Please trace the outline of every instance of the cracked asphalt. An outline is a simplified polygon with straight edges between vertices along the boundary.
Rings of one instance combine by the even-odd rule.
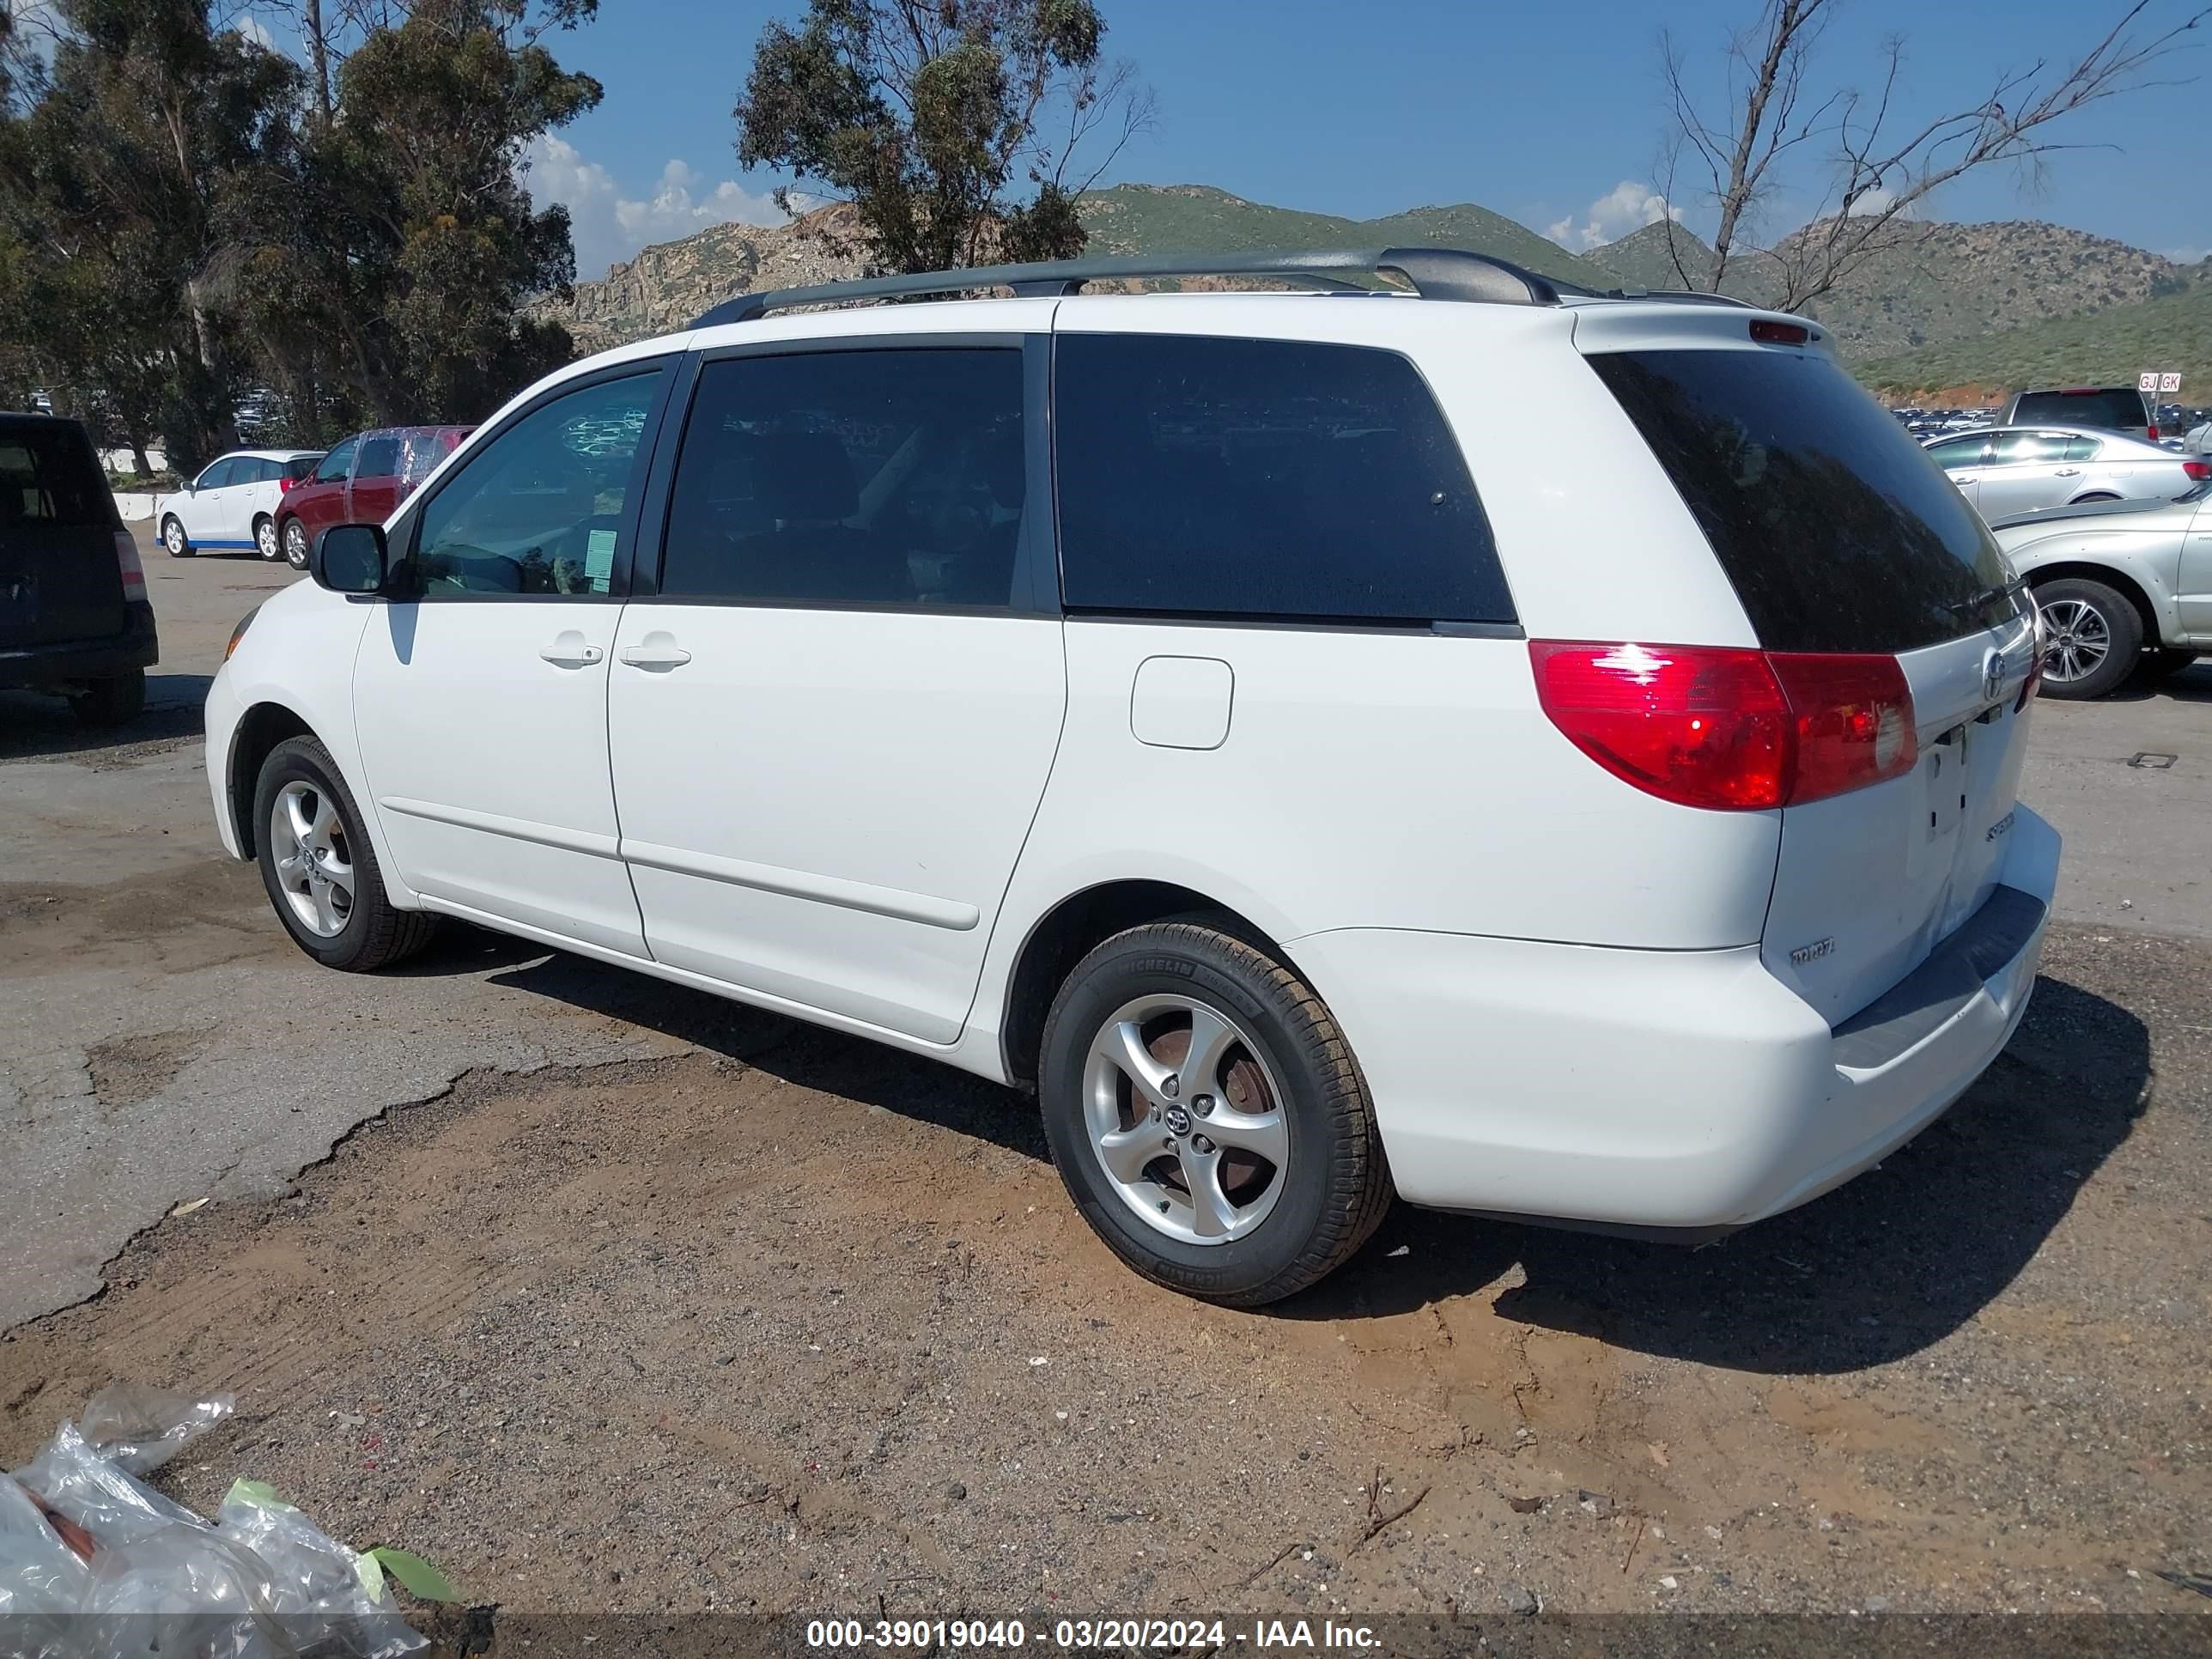
[[[161,1476],[204,1510],[235,1474],[269,1480],[341,1537],[417,1548],[501,1611],[738,1609],[843,1613],[1624,1610],[2212,1612],[2157,1571],[2211,1571],[2207,1261],[2212,1259],[2212,900],[2203,876],[2212,670],[2154,696],[2042,709],[2025,796],[2069,834],[2068,876],[2034,1006],[2014,1045],[1959,1109],[1880,1170],[1808,1208],[1698,1253],[1400,1210],[1349,1271],[1279,1310],[1231,1314],[1157,1292],[1122,1272],[1071,1212],[1020,1100],[933,1065],[532,947],[459,930],[406,972],[366,981],[323,974],[292,949],[208,825],[196,706],[234,616],[288,576],[249,561],[148,562],[166,647],[148,719],[118,743],[86,744],[54,704],[0,695],[0,1463],[15,1464],[112,1377],[236,1391],[240,1412]]]

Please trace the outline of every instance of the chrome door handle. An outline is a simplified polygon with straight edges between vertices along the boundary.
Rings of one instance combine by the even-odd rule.
[[[602,647],[583,641],[572,634],[563,635],[542,648],[538,653],[544,660],[561,666],[575,667],[592,665],[602,660],[605,653]]]
[[[2081,469],[2077,467],[2060,467],[2056,470],[2054,476],[2063,477],[2069,477],[2079,475]]]
[[[646,643],[624,648],[620,653],[620,659],[626,665],[641,668],[672,668],[687,664],[691,659],[690,653],[672,644],[649,641]]]

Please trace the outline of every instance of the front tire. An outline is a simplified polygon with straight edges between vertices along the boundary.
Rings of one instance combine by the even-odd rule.
[[[144,708],[146,686],[143,669],[134,669],[123,675],[94,682],[83,691],[70,697],[70,710],[79,723],[89,728],[104,729],[122,726],[138,717]]]
[[[258,860],[266,891],[279,919],[301,949],[325,967],[364,973],[393,963],[421,949],[434,932],[436,917],[420,912],[398,910],[390,902],[357,806],[325,749],[313,738],[288,738],[272,749],[261,769],[253,800]]]
[[[2142,619],[2132,603],[2122,593],[2104,583],[2069,576],[2036,587],[2034,595],[2043,616],[2046,638],[2044,674],[2039,696],[2061,700],[2093,700],[2115,691],[2136,669],[2142,645]]]
[[[1348,1261],[1378,1226],[1394,1193],[1364,1079],[1340,1030],[1312,988],[1261,949],[1203,921],[1150,924],[1114,935],[1087,955],[1063,983],[1045,1026],[1039,1069],[1040,1104],[1054,1162],[1075,1204],[1106,1245],[1142,1276],[1188,1295],[1239,1308],[1264,1305],[1309,1287]]]
[[[165,516],[161,532],[163,544],[170,556],[179,558],[191,557],[195,551],[179,520],[173,514]]]
[[[308,567],[310,549],[308,536],[301,522],[295,518],[286,520],[282,528],[282,542],[283,554],[287,562],[295,569],[304,571]]]
[[[283,550],[272,520],[268,515],[257,515],[252,525],[252,533],[257,552],[263,560],[272,562],[283,556]]]

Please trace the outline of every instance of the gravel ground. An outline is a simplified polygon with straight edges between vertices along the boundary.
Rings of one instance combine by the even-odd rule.
[[[561,957],[515,955],[494,981],[656,1032],[686,1049],[672,1058],[464,1076],[449,1091],[364,1124],[278,1200],[215,1203],[146,1233],[110,1267],[107,1294],[0,1341],[0,1458],[17,1462],[110,1376],[235,1389],[240,1411],[164,1479],[204,1510],[235,1474],[269,1480],[340,1536],[419,1549],[505,1617],[535,1610],[988,1613],[1014,1609],[1502,1613],[1519,1609],[2196,1612],[2208,1604],[2153,1575],[2205,1566],[2209,1056],[2212,946],[2062,928],[2020,1039],[1962,1106],[1881,1169],[1807,1209],[1698,1252],[1401,1211],[1348,1272],[1277,1311],[1230,1313],[1152,1290],[1121,1271],[1073,1214],[1015,1097],[922,1061]],[[481,971],[487,941],[463,935],[425,973]]]

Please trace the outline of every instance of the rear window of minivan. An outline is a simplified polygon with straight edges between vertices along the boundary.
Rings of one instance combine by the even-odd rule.
[[[1389,625],[1454,621],[1510,623],[1515,615],[1486,517],[1456,440],[1413,362],[1391,350],[1329,343],[1167,335],[1060,334],[1054,349],[1054,434],[1064,599],[1070,610]]]
[[[2140,392],[2128,388],[2109,388],[2089,391],[2054,391],[2025,393],[2018,398],[2012,424],[2044,423],[2114,428],[2145,428],[2149,424],[2146,404]]]
[[[80,430],[66,423],[41,424],[0,429],[0,524],[42,523],[76,527],[107,527],[113,516],[104,476]]]
[[[1823,355],[1753,349],[1689,348],[1592,354],[1588,359],[1648,443],[1703,531],[1765,648],[1779,652],[1897,653],[1956,639],[2015,614],[2016,599],[2000,596],[2008,579],[2002,554],[1980,519],[1935,462],[1838,364]]]

